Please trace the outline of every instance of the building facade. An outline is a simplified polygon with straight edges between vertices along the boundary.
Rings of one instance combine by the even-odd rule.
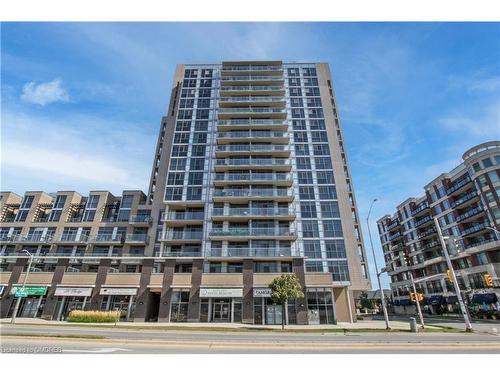
[[[108,192],[91,192],[85,198],[74,192],[26,192],[24,197],[4,191],[1,198],[1,249],[2,317],[12,314],[16,291],[26,276],[28,257],[20,254],[23,249],[36,256],[26,284],[32,286],[34,294],[22,300],[20,316],[40,316],[47,319],[63,319],[73,308],[122,310],[124,319],[139,321],[236,322],[256,324],[281,324],[281,308],[272,302],[268,285],[276,276],[295,273],[304,289],[305,299],[288,301],[284,317],[289,324],[327,324],[356,320],[353,293],[370,289],[366,258],[353,188],[328,65],[320,63],[286,63],[279,61],[237,61],[218,64],[177,65],[168,112],[161,122],[148,193],[125,190],[120,198]]]
[[[419,198],[410,198],[400,204],[395,214],[385,216],[377,221],[385,259],[391,281],[391,286],[396,305],[405,306],[410,304],[409,297],[410,289],[409,272],[413,275],[418,290],[425,295],[430,310],[434,312],[454,310],[458,309],[454,288],[448,277],[448,270],[434,221],[437,218],[451,256],[453,267],[457,276],[458,282],[470,305],[480,305],[499,310],[500,284],[500,210],[499,206],[500,192],[500,142],[494,141],[477,145],[463,154],[463,163],[448,173],[443,173],[425,186],[425,195]],[[409,255],[410,264],[406,264],[404,257],[405,253]],[[485,275],[490,275],[492,285],[488,285]]]

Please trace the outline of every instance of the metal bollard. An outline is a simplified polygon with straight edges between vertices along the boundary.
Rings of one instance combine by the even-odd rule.
[[[410,332],[412,332],[417,333],[418,331],[417,323],[415,318],[411,317],[410,319],[409,317],[410,328]]]

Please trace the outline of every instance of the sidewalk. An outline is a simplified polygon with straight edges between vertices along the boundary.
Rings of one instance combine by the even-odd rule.
[[[150,328],[158,327],[185,328],[228,328],[237,329],[239,328],[257,330],[272,330],[281,329],[281,325],[257,325],[233,323],[167,323],[145,322],[118,322],[115,327],[122,327],[126,328],[135,327],[141,328],[145,327]],[[336,325],[288,325],[284,327],[288,330],[330,330],[335,329],[340,330],[344,329],[353,330],[372,330],[376,329],[385,330],[385,321],[372,320],[374,321],[359,321],[355,323],[345,323],[341,322]],[[37,318],[16,318],[16,324],[45,325],[57,325],[66,326],[77,325],[79,326],[87,324],[90,326],[115,326],[115,323],[70,323],[63,321],[50,321]],[[390,325],[392,329],[405,330],[409,330],[409,323],[401,321],[391,321]],[[0,324],[10,324],[11,318],[0,319]],[[439,331],[440,327],[426,326],[426,328],[435,328]]]

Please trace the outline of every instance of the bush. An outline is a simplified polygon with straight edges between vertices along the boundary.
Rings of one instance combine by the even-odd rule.
[[[91,323],[114,323],[118,321],[120,317],[120,311],[92,311],[74,310],[69,313],[67,320],[68,322]]]

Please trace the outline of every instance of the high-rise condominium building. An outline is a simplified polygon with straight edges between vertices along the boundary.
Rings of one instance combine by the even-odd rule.
[[[260,324],[280,324],[282,317],[281,308],[270,299],[269,283],[280,274],[295,274],[303,287],[305,298],[287,301],[284,318],[290,324],[328,324],[355,319],[353,292],[370,289],[366,259],[353,188],[328,65],[321,63],[284,63],[280,61],[238,61],[219,64],[178,65],[175,73],[168,112],[161,122],[148,193],[125,191],[119,198],[105,191],[91,191],[86,198],[75,192],[61,191],[54,194],[27,191],[24,197],[4,191],[1,198],[1,249],[2,317],[12,314],[16,290],[27,277],[28,257],[19,253],[24,249],[35,256],[26,284],[32,287],[31,294],[22,300],[19,316],[40,316],[47,319],[63,319],[71,309],[123,310],[124,319],[139,321],[236,322]]]
[[[463,154],[463,163],[448,173],[443,173],[425,186],[425,195],[419,198],[409,198],[399,205],[395,214],[385,216],[377,221],[385,259],[391,281],[391,287],[397,306],[410,305],[409,296],[410,291],[410,272],[415,279],[418,291],[425,294],[431,310],[438,312],[452,311],[458,309],[455,291],[448,275],[448,269],[433,218],[438,220],[461,289],[465,294],[470,305],[478,305],[494,307],[499,302],[500,252],[500,142],[494,141],[477,145]],[[406,264],[404,257],[406,253],[410,257],[410,264]],[[395,307],[400,311],[407,308]]]

